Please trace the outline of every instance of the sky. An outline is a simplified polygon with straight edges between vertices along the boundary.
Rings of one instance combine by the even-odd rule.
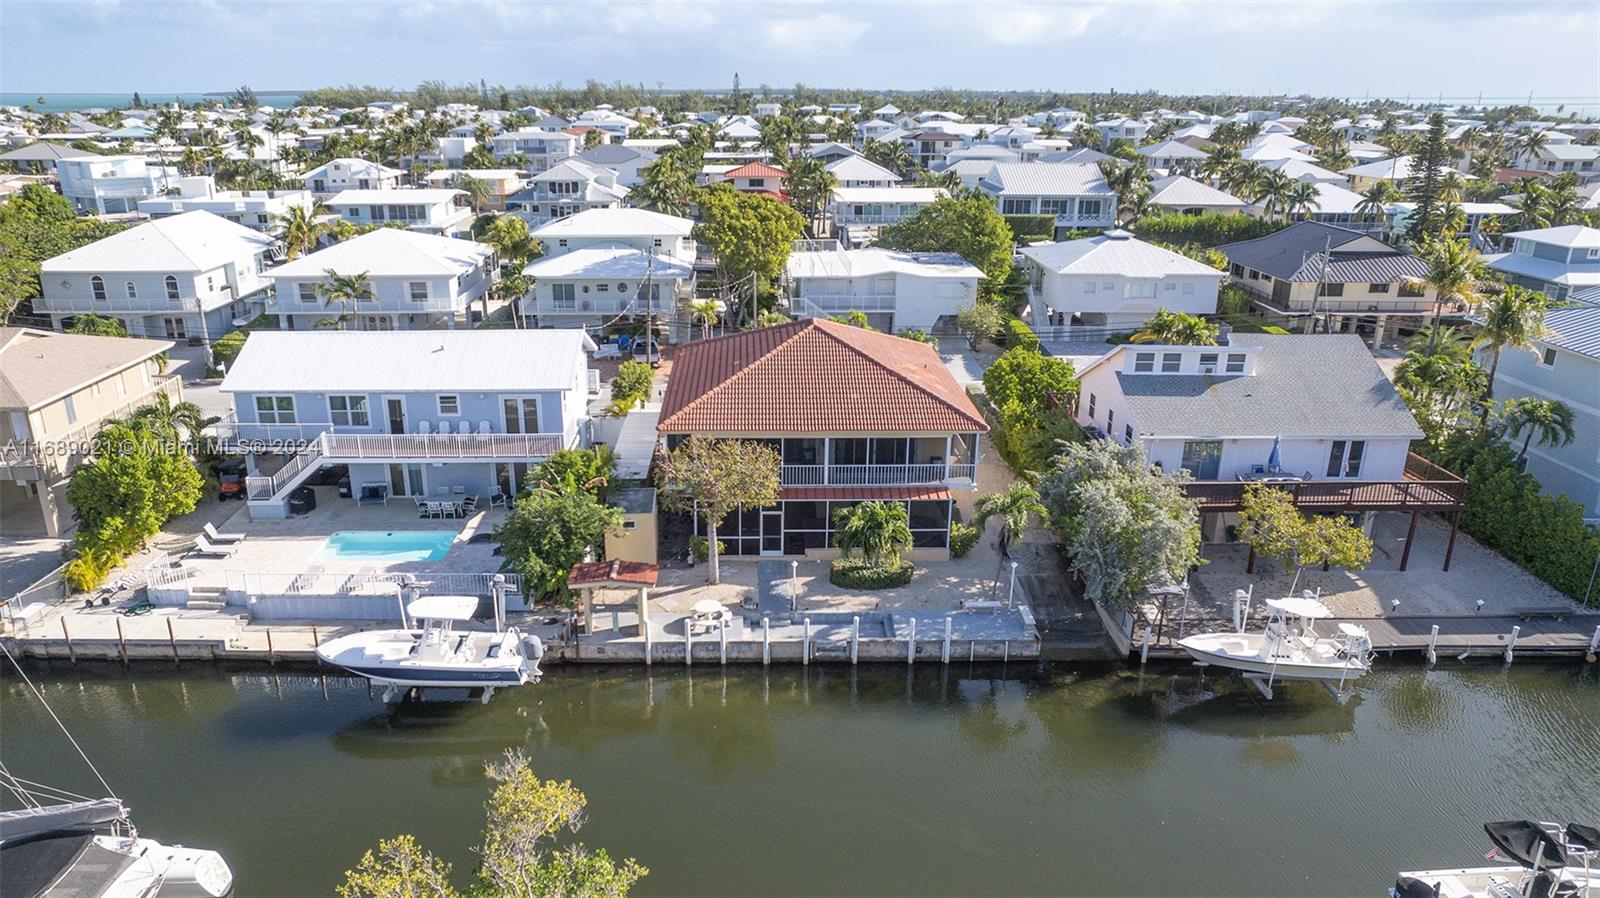
[[[1595,0],[1442,0],[1303,0],[1299,2],[1032,2],[1025,0],[946,2],[662,0],[658,2],[495,0],[369,2],[365,0],[5,0],[0,3],[0,92],[182,92],[225,90],[245,83],[261,91],[359,83],[408,88],[424,80],[515,85],[580,84],[590,79],[680,87],[727,87],[737,72],[744,87],[808,85],[824,87],[1096,90],[1413,97],[1584,97],[1591,106],[1600,94],[1600,3]]]

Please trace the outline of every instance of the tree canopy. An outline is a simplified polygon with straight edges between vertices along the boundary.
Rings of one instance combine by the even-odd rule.
[[[0,321],[9,320],[19,304],[41,295],[40,262],[120,232],[127,225],[93,218],[79,218],[68,200],[41,184],[29,184],[17,194],[0,204]]]
[[[769,282],[782,274],[793,243],[803,237],[804,218],[786,204],[767,196],[742,192],[725,183],[702,189],[697,197],[702,220],[694,229],[695,239],[712,250],[730,279],[737,280],[755,274]]]
[[[1012,269],[1013,236],[1010,228],[998,211],[992,198],[980,194],[941,198],[902,222],[882,228],[877,244],[890,249],[920,252],[950,252],[958,254],[982,270],[989,285],[1003,284]]]
[[[1241,539],[1258,554],[1294,569],[1295,575],[1288,592],[1293,595],[1304,567],[1309,564],[1322,564],[1349,569],[1362,569],[1370,560],[1374,544],[1360,526],[1341,515],[1304,515],[1296,508],[1292,495],[1284,489],[1266,484],[1253,483],[1246,486],[1241,514]]]
[[[542,487],[528,492],[519,498],[508,516],[494,531],[494,537],[501,544],[502,571],[521,575],[524,594],[530,597],[552,597],[562,601],[570,600],[567,580],[571,567],[599,551],[607,531],[622,525],[622,510],[604,504],[594,493],[581,489],[547,489]]]
[[[720,583],[717,527],[728,515],[740,508],[765,508],[777,504],[781,473],[781,458],[777,450],[766,444],[735,440],[716,440],[692,435],[660,459],[658,471],[665,488],[662,505],[670,510],[699,514],[706,525],[709,550],[709,583]]]

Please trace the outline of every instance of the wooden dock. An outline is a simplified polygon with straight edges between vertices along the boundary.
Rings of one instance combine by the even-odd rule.
[[[1336,633],[1338,624],[1349,622],[1367,629],[1375,652],[1385,654],[1433,652],[1437,659],[1507,659],[1508,647],[1512,658],[1526,656],[1592,659],[1600,641],[1600,613],[1577,612],[1559,617],[1521,616],[1516,614],[1387,616],[1363,618],[1338,618],[1317,622],[1318,633]],[[1169,628],[1164,634],[1152,634],[1148,657],[1165,660],[1188,660],[1188,654],[1175,644],[1179,634]],[[1141,653],[1143,633],[1133,634],[1133,654]]]

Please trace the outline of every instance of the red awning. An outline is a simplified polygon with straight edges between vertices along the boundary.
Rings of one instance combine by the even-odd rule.
[[[574,565],[569,573],[568,584],[571,588],[622,586],[653,586],[657,584],[659,568],[655,564],[618,560],[594,562],[582,562]]]

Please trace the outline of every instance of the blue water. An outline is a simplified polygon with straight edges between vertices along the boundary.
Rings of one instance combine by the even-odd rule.
[[[453,543],[456,535],[454,531],[339,531],[330,535],[312,560],[319,561],[348,560],[372,560],[390,562],[434,561],[444,557]]]
[[[36,111],[61,113],[89,109],[127,108],[132,105],[133,92],[63,93],[46,93],[9,91],[0,93],[0,106],[32,106]],[[197,91],[181,93],[154,93],[140,92],[142,101],[149,106],[169,104],[180,99],[186,103],[215,100],[226,101],[227,92],[212,92]],[[295,92],[271,93],[257,92],[260,105],[278,108],[288,108],[298,101],[299,94]]]

